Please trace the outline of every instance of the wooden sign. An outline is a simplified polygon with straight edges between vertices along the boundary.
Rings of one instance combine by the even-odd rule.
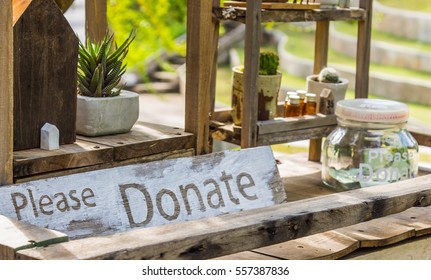
[[[0,188],[0,214],[12,218],[38,226],[57,230],[68,234],[70,238],[84,237],[118,232],[136,228],[149,227],[183,221],[194,220],[233,212],[265,207],[284,202],[286,198],[284,190],[272,152],[269,146],[235,151],[229,151],[201,156],[161,161],[100,170],[19,184]]]

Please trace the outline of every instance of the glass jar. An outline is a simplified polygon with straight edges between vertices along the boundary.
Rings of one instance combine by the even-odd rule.
[[[322,156],[322,179],[325,185],[338,191],[354,189],[394,182],[410,178],[416,177],[418,173],[418,167],[419,155],[417,142],[406,129],[406,125],[409,115],[408,105],[394,101],[374,99],[351,99],[338,102],[335,111],[339,126],[325,139]]]

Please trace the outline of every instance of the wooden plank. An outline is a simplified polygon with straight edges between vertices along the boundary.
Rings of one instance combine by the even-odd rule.
[[[369,76],[370,62],[371,40],[372,19],[372,15],[373,1],[367,0],[360,0],[359,6],[366,11],[366,18],[358,22],[358,28],[357,51],[356,72],[355,95],[356,98],[367,98],[369,89]]]
[[[390,220],[389,221],[397,225],[405,226],[410,227],[415,229],[415,236],[419,236],[431,234],[431,207],[414,207],[400,213],[392,215],[386,219]]]
[[[72,238],[79,238],[107,234],[140,228],[200,219],[234,212],[266,207],[285,202],[286,197],[271,149],[267,147],[260,148],[216,153],[198,157],[182,158],[113,168],[54,178],[5,187],[0,190],[0,197],[9,198],[0,202],[0,213],[34,225],[59,230],[66,233]],[[257,158],[261,160],[253,165],[248,164]]]
[[[262,135],[267,134],[286,131],[299,130],[307,128],[313,128],[327,126],[332,126],[337,125],[337,120],[335,115],[328,115],[319,114],[315,115],[311,115],[295,118],[275,118],[274,120],[264,121],[258,121],[257,123],[259,131],[259,137]]]
[[[114,148],[100,144],[96,144],[89,142],[78,140],[75,144],[63,145],[57,150],[50,150],[33,149],[18,151],[14,151],[14,177],[17,178],[56,171],[65,170],[94,165],[112,162],[114,159]]]
[[[244,251],[246,252],[237,253],[219,257],[218,258],[214,258],[214,260],[279,260],[279,258],[274,258],[276,257],[269,256],[262,254],[250,251]]]
[[[195,221],[137,230],[109,236],[89,238],[71,241],[60,246],[54,245],[38,250],[28,250],[20,252],[19,257],[23,259],[174,259],[196,259],[211,258],[257,248],[338,228],[352,225],[403,211],[414,206],[427,206],[431,204],[431,174],[406,181],[340,193],[283,204],[261,209],[252,210],[224,215],[222,219],[216,217]]]
[[[355,239],[342,234],[336,231],[328,231],[326,232],[301,238],[278,244],[256,249],[252,251],[254,252],[278,258],[293,260],[311,260],[309,259],[318,260],[332,260],[337,259],[350,253],[359,248],[359,241]]]
[[[358,240],[361,248],[370,247],[378,247],[393,244],[412,237],[415,235],[415,229],[411,227],[394,224],[389,220],[385,217],[383,218],[377,219],[370,221],[347,227],[336,230],[337,232]]]
[[[305,22],[328,21],[340,21],[359,20],[363,20],[366,18],[367,14],[364,9],[353,8],[349,9],[334,9],[298,10],[261,10],[262,22]],[[213,13],[214,17],[220,20],[234,20],[240,22],[245,23],[247,11],[243,8],[228,8],[224,7],[214,9]]]
[[[13,37],[12,14],[12,1],[0,1],[0,38],[2,38],[0,42],[0,88],[2,89],[0,92],[0,171],[0,186],[3,185],[13,183]]]
[[[280,9],[297,10],[312,9],[316,9],[320,8],[320,3],[308,3],[310,4],[302,3],[292,3],[272,2],[265,2],[261,4],[261,8],[264,9]],[[232,1],[225,1],[224,4],[225,7],[246,7],[246,2]]]
[[[44,246],[68,241],[69,240],[67,235],[63,233],[49,229],[41,228],[28,224],[0,215],[0,260],[10,260],[15,259],[15,255],[17,251],[30,248]]]
[[[355,260],[403,260],[401,261],[410,260],[431,260],[431,236],[427,235],[419,238],[414,238],[403,241],[402,242],[383,247],[360,249],[350,254],[342,259]]]
[[[93,42],[101,42],[106,34],[107,30],[107,4],[106,0],[85,0],[85,12],[86,32],[87,36],[86,40],[89,40]]]
[[[419,124],[417,123],[412,123],[410,122],[407,124],[407,128],[412,135],[418,143],[420,145],[431,147],[431,130],[428,126]]]
[[[244,89],[242,119],[241,148],[254,147],[257,145],[258,133],[256,124],[257,120],[258,94],[257,80],[259,68],[259,60],[261,35],[261,11],[260,7],[262,2],[261,0],[255,1],[247,1],[247,10],[245,39],[244,56],[244,84],[247,85]]]
[[[215,71],[214,62],[216,58],[217,51],[218,29],[218,23],[212,20],[212,9],[215,1],[188,0],[187,3],[187,44],[186,67],[186,87],[185,110],[185,131],[191,133],[196,136],[195,149],[197,154],[205,154],[211,152],[209,132],[209,117],[211,109],[211,93],[213,90],[215,78]]]
[[[285,131],[277,133],[267,134],[259,136],[258,145],[269,145],[286,143],[310,139],[310,143],[314,139],[318,138],[320,139],[328,135],[335,128],[335,124],[331,126],[327,126],[312,128],[306,128],[299,130],[289,131]]]
[[[44,179],[62,176],[81,173],[90,171],[110,168],[128,165],[133,164],[150,162],[168,159],[171,159],[183,157],[189,157],[195,155],[194,149],[185,149],[181,150],[172,150],[168,152],[145,156],[126,160],[117,162],[111,161],[104,163],[82,167],[78,167],[70,169],[62,169],[58,171],[36,174],[31,176],[25,177],[15,178],[15,183],[19,184],[36,180]]]
[[[193,148],[195,137],[190,133],[186,133],[183,129],[150,123],[138,122],[134,126],[130,132],[122,134],[102,136],[100,137],[92,137],[78,136],[78,139],[100,145],[109,146],[114,148],[114,161],[120,161],[176,150]]]
[[[54,124],[59,130],[59,145],[75,143],[76,137],[76,92],[78,49],[78,40],[73,30],[53,0],[41,0],[39,1],[31,1],[14,25],[14,118],[14,150],[20,150],[36,148],[40,148],[40,130],[45,123]]]

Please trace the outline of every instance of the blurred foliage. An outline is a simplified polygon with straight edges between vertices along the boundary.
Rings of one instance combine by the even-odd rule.
[[[131,45],[127,59],[129,69],[134,69],[145,75],[145,62],[151,57],[155,57],[163,51],[170,52],[177,52],[185,56],[185,40],[181,41],[177,39],[186,32],[186,22],[187,0],[161,0],[157,1],[139,0],[108,0],[108,20],[110,27],[115,34],[118,41],[124,41],[127,37],[132,29],[136,28],[136,36],[134,44]]]

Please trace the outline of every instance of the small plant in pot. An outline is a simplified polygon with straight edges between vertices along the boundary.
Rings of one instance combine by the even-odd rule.
[[[307,76],[306,81],[307,83],[306,88],[307,92],[315,93],[318,97],[320,94],[324,89],[330,89],[334,97],[335,103],[345,98],[346,93],[348,86],[348,80],[344,78],[341,78],[337,70],[333,68],[329,67],[324,67],[318,75],[313,75]]]
[[[281,84],[282,74],[278,71],[279,63],[279,57],[277,53],[269,50],[261,50],[259,58],[259,72],[257,84],[258,86],[258,120],[271,120],[276,116],[278,96]],[[238,66],[233,68],[232,104],[232,117],[234,124],[241,125],[242,112],[244,89],[244,66]]]
[[[133,30],[124,42],[118,48],[114,41],[114,34],[107,34],[101,43],[95,43],[87,42],[87,44],[79,43],[78,73],[77,94],[78,92],[77,109],[77,120],[76,124],[77,134],[88,136],[98,136],[111,134],[124,133],[129,131],[137,120],[139,115],[139,94],[124,90],[120,84],[122,75],[126,72],[126,64],[123,63],[128,51],[129,46],[136,36]]]

